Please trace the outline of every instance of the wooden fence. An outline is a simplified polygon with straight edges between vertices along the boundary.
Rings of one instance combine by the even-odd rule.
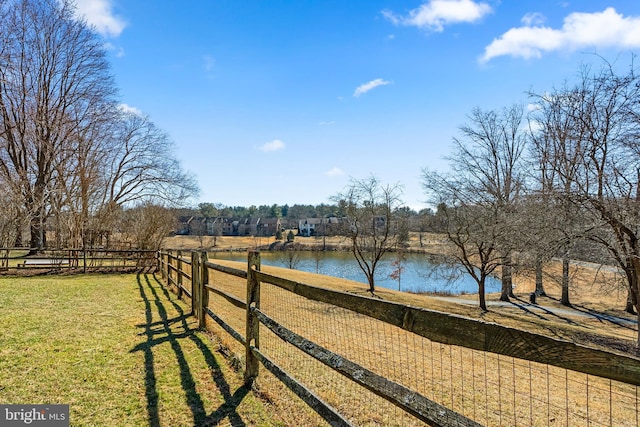
[[[331,425],[352,425],[346,417],[275,363],[260,345],[260,324],[282,340],[354,382],[425,423],[434,426],[476,426],[483,425],[471,417],[457,412],[394,380],[389,379],[287,328],[261,309],[261,284],[269,284],[287,292],[312,301],[338,307],[396,327],[415,336],[426,338],[432,342],[497,356],[500,369],[500,357],[505,356],[529,363],[541,364],[548,367],[555,367],[587,375],[586,425],[617,425],[614,405],[619,396],[612,383],[631,388],[624,396],[624,407],[630,411],[624,419],[629,419],[629,424],[638,426],[640,373],[640,359],[611,352],[589,348],[581,345],[521,330],[459,316],[313,286],[266,273],[261,270],[259,252],[249,252],[246,270],[235,269],[209,261],[205,252],[191,252],[187,258],[182,251],[160,251],[158,255],[158,262],[162,275],[181,297],[185,295],[190,298],[193,312],[202,328],[207,324],[205,320],[208,316],[245,347],[245,381],[250,384],[259,374],[260,364],[272,373]],[[589,377],[608,380],[609,405],[605,415],[609,421],[597,422],[598,416],[589,413]],[[216,307],[210,308],[209,299],[212,294],[222,298],[232,305],[245,311],[244,329],[233,328],[216,313]],[[246,299],[242,299],[209,282],[210,270],[246,280]],[[569,398],[569,381],[567,378],[566,425],[571,425],[569,411],[572,404]],[[473,373],[472,388],[478,373]],[[547,425],[551,416],[547,409]],[[518,415],[512,410],[514,421]],[[513,400],[515,405],[516,393],[514,389]],[[516,381],[514,372],[512,382]]]
[[[157,251],[151,250],[118,250],[90,248],[46,249],[47,250],[24,248],[0,248],[0,271],[19,270],[36,270],[77,271],[86,272],[99,270],[104,271],[143,270],[155,269],[157,265]]]

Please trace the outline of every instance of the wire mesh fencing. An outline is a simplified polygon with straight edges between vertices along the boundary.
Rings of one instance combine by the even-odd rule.
[[[272,363],[292,377],[310,393],[342,415],[346,423],[357,425],[411,426],[429,423],[434,425],[539,426],[639,426],[638,387],[631,377],[628,382],[606,378],[553,365],[437,341],[369,315],[338,306],[329,297],[312,298],[298,294],[295,284],[287,286],[263,280],[260,284],[258,301],[247,305],[247,279],[209,268],[209,288],[208,311],[213,320],[210,327],[223,337],[233,331],[236,339],[223,339],[241,365],[246,362],[245,345],[247,316],[258,316],[261,320],[258,340],[251,344]],[[261,369],[256,383],[269,400],[295,402],[298,408],[289,415],[303,418],[286,421],[294,424],[320,425],[324,422],[265,369]],[[402,402],[414,399],[429,402],[427,419],[411,411],[416,402]],[[359,379],[357,375],[382,378],[380,390]],[[346,375],[340,366],[351,364],[358,369]],[[394,401],[398,389],[411,391]],[[555,352],[546,342],[539,352]],[[449,330],[450,334],[469,334],[463,330]],[[361,303],[375,305],[375,301],[364,298]],[[435,324],[421,327],[440,328]]]
[[[501,355],[434,342],[386,323],[352,311],[299,296],[273,285],[261,284],[261,310],[269,314],[285,327],[360,365],[408,388],[482,425],[501,426],[638,426],[638,387],[569,370]],[[260,346],[263,350],[288,369],[302,382],[306,384],[358,425],[420,425],[424,424],[361,387],[344,387],[345,378],[339,378],[326,367],[301,355],[286,342],[261,330]]]

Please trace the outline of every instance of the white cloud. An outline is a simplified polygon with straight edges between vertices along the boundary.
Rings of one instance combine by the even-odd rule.
[[[125,21],[113,14],[111,0],[77,0],[76,3],[77,10],[76,11],[77,15],[86,19],[87,23],[95,27],[100,34],[110,37],[118,37],[126,26]]]
[[[285,148],[285,143],[280,140],[275,140],[271,141],[264,144],[260,147],[259,148],[261,151],[268,152],[276,151],[281,150]]]
[[[384,80],[380,78],[379,78],[366,83],[361,85],[356,88],[353,95],[354,97],[358,97],[363,94],[379,86],[387,85],[391,83],[390,81]]]
[[[487,62],[496,57],[503,56],[510,56],[528,59],[541,57],[543,53],[555,51],[573,51],[584,48],[614,48],[623,49],[640,47],[640,17],[625,17],[610,7],[601,12],[591,13],[571,13],[564,20],[562,28],[556,29],[540,26],[527,26],[511,29],[488,45],[480,59],[480,62]],[[528,20],[522,20],[526,24]]]
[[[541,109],[541,105],[537,103],[529,103],[528,105],[527,103],[526,110],[529,112],[538,111]]]
[[[108,42],[104,44],[104,46],[108,51],[112,51],[113,52],[115,56],[119,58],[124,57],[125,53],[123,48],[112,44],[113,43],[108,43]]]
[[[135,107],[129,106],[128,104],[122,103],[118,105],[118,107],[121,111],[125,113],[134,114],[139,116],[143,116],[144,115],[141,110]]]
[[[526,26],[539,25],[543,24],[546,20],[545,16],[539,13],[535,12],[536,13],[529,13],[524,16],[521,20],[522,23]]]
[[[396,25],[416,26],[416,27],[437,32],[442,32],[445,25],[460,23],[472,23],[478,21],[488,14],[492,12],[491,6],[486,3],[478,2],[471,0],[431,0],[410,11],[407,16],[399,16],[387,10],[381,13],[389,20]]]
[[[333,168],[325,172],[325,175],[331,177],[335,177],[345,175],[345,172],[341,170],[341,169],[337,167],[333,167]]]

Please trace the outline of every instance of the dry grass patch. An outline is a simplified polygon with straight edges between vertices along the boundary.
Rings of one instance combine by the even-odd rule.
[[[439,344],[359,314],[330,305],[308,300],[268,284],[262,284],[261,310],[289,329],[387,378],[402,384],[430,399],[478,421],[484,425],[525,426],[550,425],[573,425],[585,422],[595,425],[635,425],[636,388],[563,369],[467,349]],[[353,384],[298,350],[284,343],[265,328],[261,328],[260,349],[358,425],[421,425],[418,421],[358,386]],[[526,314],[502,312],[502,308],[485,313],[476,308],[422,295],[411,295],[381,288],[376,294],[380,298],[489,320],[565,338],[576,337],[579,331],[590,331],[588,324],[555,325],[565,320],[546,321],[526,318]],[[271,266],[262,266],[263,271],[307,284],[365,294],[361,283]],[[244,313],[215,295],[210,301],[211,309],[240,332],[244,330]],[[246,281],[216,272],[210,272],[210,281],[213,286],[244,299]],[[216,259],[217,263],[242,269],[246,268],[244,263]],[[284,404],[277,394],[271,398],[275,405]],[[269,382],[268,391],[278,386]]]
[[[628,320],[634,320],[634,316],[628,314],[623,311],[624,303],[621,294],[609,293],[603,295],[599,287],[601,282],[588,277],[590,270],[586,267],[576,267],[582,278],[583,286],[576,286],[571,290],[576,309],[570,309],[559,304],[560,288],[557,283],[547,281],[545,290],[549,296],[538,298],[538,306],[558,310],[569,310],[557,315],[536,312],[527,308],[528,296],[535,286],[531,278],[524,276],[516,278],[518,300],[507,306],[489,306],[487,312],[482,311],[476,304],[463,304],[456,302],[458,298],[477,301],[477,295],[466,295],[453,298],[436,297],[426,294],[413,294],[380,287],[376,291],[376,296],[382,299],[418,307],[450,313],[483,320],[563,339],[600,347],[634,353],[637,334],[637,325],[610,322],[589,314],[606,313]],[[272,266],[262,266],[263,271],[312,285],[366,296],[370,296],[366,285],[359,282],[295,270]],[[241,269],[246,269],[246,263],[215,259],[213,262]],[[499,294],[490,294],[486,297],[489,302],[499,300]],[[239,291],[238,297],[244,298],[244,291]]]

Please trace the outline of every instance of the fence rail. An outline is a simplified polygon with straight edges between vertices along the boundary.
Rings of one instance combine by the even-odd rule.
[[[639,426],[640,359],[583,346],[512,328],[439,312],[312,286],[261,271],[259,252],[249,252],[246,271],[209,262],[205,253],[191,252],[188,258],[183,252],[161,251],[158,257],[161,274],[180,296],[187,295],[201,326],[206,326],[206,316],[244,347],[245,379],[248,384],[258,377],[260,363],[331,425],[376,424],[384,414],[379,413],[400,410],[400,417],[392,416],[383,423],[391,425],[475,426],[484,425],[540,425]],[[351,387],[360,387],[339,397],[335,394]],[[371,406],[371,413],[357,408]]]
[[[133,269],[138,270],[155,268],[157,264],[157,251],[151,250],[138,250],[132,249],[122,250],[87,248],[44,249],[30,248],[0,248],[0,271],[27,270],[71,270],[85,272],[99,270],[119,271]]]

